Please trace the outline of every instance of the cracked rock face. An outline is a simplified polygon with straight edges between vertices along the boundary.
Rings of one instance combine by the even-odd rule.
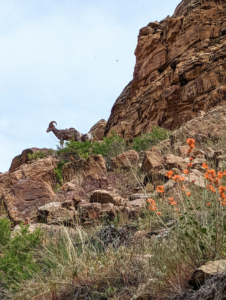
[[[159,23],[155,22],[150,23],[139,31],[138,42],[135,52],[136,62],[134,70],[133,79],[125,88],[114,104],[106,127],[105,136],[113,130],[127,140],[131,139],[143,133],[150,132],[152,127],[157,125],[169,129],[174,129],[196,117],[202,112],[206,112],[218,105],[226,104],[226,21],[225,17],[226,7],[226,0],[217,1],[209,0],[184,0],[177,7],[172,17],[168,17]]]

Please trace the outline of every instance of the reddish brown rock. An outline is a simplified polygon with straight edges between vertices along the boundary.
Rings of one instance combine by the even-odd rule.
[[[171,169],[176,168],[182,171],[188,168],[187,167],[189,161],[187,161],[187,160],[177,156],[175,156],[171,154],[170,154],[166,156],[165,160],[165,164],[168,170],[173,170]]]
[[[38,208],[39,215],[38,218],[39,221],[50,225],[50,224],[67,225],[75,225],[78,221],[78,213],[75,209],[73,201],[68,201],[63,203],[59,202],[52,202]]]
[[[113,220],[114,220],[116,214],[116,210],[114,204],[110,203],[104,203],[106,204],[102,204],[101,207],[101,212],[102,218],[107,216],[108,219]]]
[[[73,180],[73,183],[76,183],[77,185],[81,185],[83,181],[88,177],[86,176],[91,176],[96,177],[96,175],[105,176],[107,170],[105,161],[102,155],[93,155],[86,159],[81,158],[80,160],[76,160],[71,162],[64,165],[62,172],[63,177],[65,182],[67,182]]]
[[[24,164],[27,164],[29,160],[28,155],[29,154],[38,153],[36,152],[40,151],[47,155],[48,154],[50,150],[52,151],[54,150],[44,148],[43,149],[37,148],[31,148],[23,150],[21,154],[17,156],[13,159],[9,170],[10,172],[14,172],[17,168]]]
[[[94,221],[99,219],[101,214],[101,204],[99,203],[94,203],[82,202],[78,204],[79,214],[80,219],[82,223],[91,223]]]
[[[90,130],[89,133],[91,133],[93,135],[94,141],[99,141],[103,140],[105,129],[107,122],[106,120],[102,119],[96,123]]]
[[[172,133],[170,137],[172,147],[186,144],[186,140],[190,137],[195,138],[197,146],[204,141],[211,140],[215,142],[223,138],[225,133],[223,124],[225,124],[226,120],[226,105],[221,105],[223,106],[219,106],[208,112],[202,117],[198,117],[191,120],[184,125],[178,130]],[[205,152],[208,156],[221,155],[217,153],[215,155],[212,148],[206,148]]]
[[[163,157],[162,157],[160,152],[156,149],[158,148],[153,147],[151,151],[146,151],[145,154],[142,166],[142,170],[147,174],[148,174],[152,171],[158,171],[164,168],[164,162]]]
[[[56,201],[57,197],[55,193],[52,191],[51,186],[41,179],[39,178],[29,178],[27,179],[22,179],[17,182],[8,193],[6,193],[3,197],[4,204],[6,208],[8,214],[11,220],[16,224],[20,223],[22,221],[30,220],[33,222],[37,221],[37,208],[48,203]]]
[[[136,151],[132,150],[130,150],[121,154],[116,157],[111,159],[111,161],[113,169],[129,169],[133,167],[137,168],[139,160],[139,155]]]
[[[95,190],[97,191],[93,191],[90,198],[90,202],[93,203],[99,203],[103,204],[107,203],[111,203],[117,206],[121,205],[124,201],[122,197],[120,195],[111,193],[107,191],[103,190]]]
[[[18,171],[19,171],[23,174],[23,178],[27,178],[31,177],[40,178],[42,179],[53,187],[55,187],[56,181],[55,173],[54,170],[57,165],[59,161],[55,158],[51,157],[47,157],[47,158],[40,159],[30,164],[26,164],[21,166]]]
[[[113,130],[128,141],[143,133],[150,132],[153,125],[173,129],[179,127],[188,121],[200,115],[205,118],[204,113],[209,111],[216,106],[226,102],[226,73],[225,62],[226,58],[225,1],[185,0],[180,3],[172,17],[168,17],[160,22],[150,23],[145,27],[141,29],[138,38],[138,42],[135,52],[136,58],[133,79],[125,88],[114,104],[106,127],[105,136]],[[216,130],[211,135],[219,135]]]

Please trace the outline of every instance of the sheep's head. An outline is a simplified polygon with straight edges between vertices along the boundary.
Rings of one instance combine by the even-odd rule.
[[[53,128],[55,128],[54,122],[57,126],[57,123],[54,121],[53,121],[49,123],[49,126],[47,130],[46,131],[47,133],[53,130]]]

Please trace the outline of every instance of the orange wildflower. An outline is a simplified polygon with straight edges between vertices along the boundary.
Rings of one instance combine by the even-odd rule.
[[[168,171],[166,175],[168,178],[171,178],[174,173],[173,171]]]
[[[208,165],[205,163],[203,163],[202,166],[204,169],[208,169]]]
[[[190,149],[194,149],[195,147],[195,145],[194,144],[190,144]]]
[[[214,192],[215,194],[216,190],[212,185],[208,185],[207,184],[206,189],[208,189],[213,192]]]
[[[158,191],[160,193],[164,193],[164,186],[161,185],[156,187],[156,191]]]
[[[223,173],[223,176],[226,176],[226,169]]]
[[[152,199],[148,199],[147,202],[154,206],[156,206],[156,204],[154,200]]]
[[[224,207],[226,205],[226,201],[223,201],[222,204]]]
[[[193,166],[193,165],[194,164],[190,163],[186,166],[189,168]]]
[[[179,181],[181,181],[181,177],[179,175],[175,175],[172,179],[175,181],[181,182]]]
[[[211,203],[210,203],[205,204],[209,207],[210,205],[211,207]]]
[[[191,138],[189,138],[186,142],[189,144],[194,144],[195,143],[195,139]]]
[[[174,201],[174,199],[175,198],[171,197],[167,199],[170,201]]]
[[[222,186],[219,186],[218,189],[220,194],[224,193],[225,190],[226,192],[226,187]]]
[[[173,201],[169,204],[174,205],[178,204],[174,201]]]
[[[179,212],[179,209],[178,208],[174,211]]]
[[[217,175],[217,176],[220,180],[223,176],[223,174],[220,170]]]
[[[185,177],[180,177],[181,182],[182,181],[185,181]]]
[[[149,209],[153,211],[157,210],[157,207],[152,205],[149,205]]]
[[[184,174],[188,174],[190,172],[186,169],[184,170],[183,171]]]
[[[155,213],[160,216],[161,215],[163,214],[160,212]]]
[[[189,196],[191,195],[191,192],[188,192],[186,193],[188,197]]]
[[[75,159],[71,156],[70,159],[73,160]]]
[[[191,157],[188,159],[191,161],[195,160]]]

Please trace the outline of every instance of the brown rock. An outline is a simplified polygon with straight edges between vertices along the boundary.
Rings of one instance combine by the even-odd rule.
[[[139,155],[136,151],[132,150],[130,150],[121,154],[116,157],[111,159],[112,167],[115,169],[129,169],[133,167],[137,167],[138,165],[139,159]]]
[[[188,161],[180,157],[175,156],[171,154],[170,154],[166,156],[165,161],[166,166],[168,170],[170,170],[174,168],[180,169],[181,171],[185,169],[187,169]]]
[[[146,151],[142,166],[142,170],[147,174],[151,173],[149,172],[152,171],[156,171],[160,170],[164,168],[164,162],[163,158],[158,150],[154,147],[153,148],[151,151]]]
[[[55,187],[56,181],[54,170],[57,165],[59,161],[55,158],[51,157],[47,157],[47,158],[40,159],[30,164],[26,164],[21,166],[18,170],[22,172],[24,178],[33,177],[42,179],[53,187]]]
[[[209,262],[204,265],[203,265],[197,269],[196,270],[193,274],[191,278],[188,283],[195,288],[199,287],[199,286],[204,284],[206,280],[213,276],[220,274],[225,273],[226,267],[226,260],[219,260],[215,261]]]
[[[23,150],[21,154],[17,156],[13,159],[9,170],[10,172],[14,172],[17,168],[24,164],[27,164],[29,160],[28,155],[29,154],[37,153],[38,151],[42,151],[43,153],[47,155],[48,154],[50,150],[52,151],[54,150],[50,149],[42,148],[44,149],[36,148],[31,148]]]
[[[73,225],[77,223],[78,219],[78,212],[76,211],[75,210],[73,201],[67,201],[66,203],[56,202],[52,202],[38,208],[39,213],[38,220],[41,222],[48,224],[55,224],[61,225],[59,224],[69,225]]]
[[[78,204],[79,213],[80,219],[82,223],[89,223],[99,219],[101,215],[101,204],[99,203],[92,203],[82,202]]]
[[[51,186],[41,179],[39,178],[29,178],[27,179],[22,179],[17,182],[7,194],[3,196],[3,200],[8,214],[11,220],[16,224],[20,223],[22,221],[30,220],[33,222],[37,221],[37,208],[47,203],[55,201],[57,198],[56,194],[52,191]]]
[[[94,139],[94,141],[99,141],[103,140],[105,129],[107,122],[106,120],[102,119],[96,123],[90,130],[89,133],[91,133],[93,135]]]
[[[116,210],[114,204],[110,203],[105,203],[101,205],[101,213],[102,217],[107,216],[110,220],[114,220],[116,214]]]
[[[98,175],[103,176],[106,174],[106,170],[107,170],[105,161],[102,155],[93,155],[86,159],[81,158],[80,160],[76,161],[76,160],[66,164],[63,167],[62,174],[65,182],[67,182],[73,180],[73,183],[76,183],[77,185],[81,185],[83,181],[88,177],[86,176],[94,176]]]
[[[188,157],[188,150],[191,148],[187,145],[183,146],[179,146],[178,149],[178,153],[180,157],[184,158]]]
[[[99,203],[103,204],[107,203],[111,203],[117,206],[121,205],[123,202],[123,200],[121,196],[117,194],[110,193],[109,191],[101,190],[96,190],[91,193],[90,202],[93,203]]]
[[[225,43],[226,39],[225,31],[225,5],[223,1],[219,2],[211,0],[207,3],[202,0],[184,0],[177,7],[173,16],[165,19],[156,26],[151,23],[141,29],[138,38],[138,42],[135,52],[136,58],[133,79],[125,88],[114,104],[106,127],[105,136],[113,130],[128,141],[143,133],[150,132],[152,127],[157,125],[169,129],[176,129],[195,117],[200,116],[200,121],[206,118],[205,112],[209,111],[219,104],[225,103],[226,81],[225,57],[226,51]],[[209,132],[213,136],[218,135],[218,131]],[[196,125],[196,132],[202,130]],[[213,128],[217,125],[213,123]]]
[[[197,186],[204,188],[205,186],[205,180],[203,174],[199,171],[195,169],[190,171],[189,175],[187,175],[183,174],[183,177],[185,177],[185,181],[195,184]]]

